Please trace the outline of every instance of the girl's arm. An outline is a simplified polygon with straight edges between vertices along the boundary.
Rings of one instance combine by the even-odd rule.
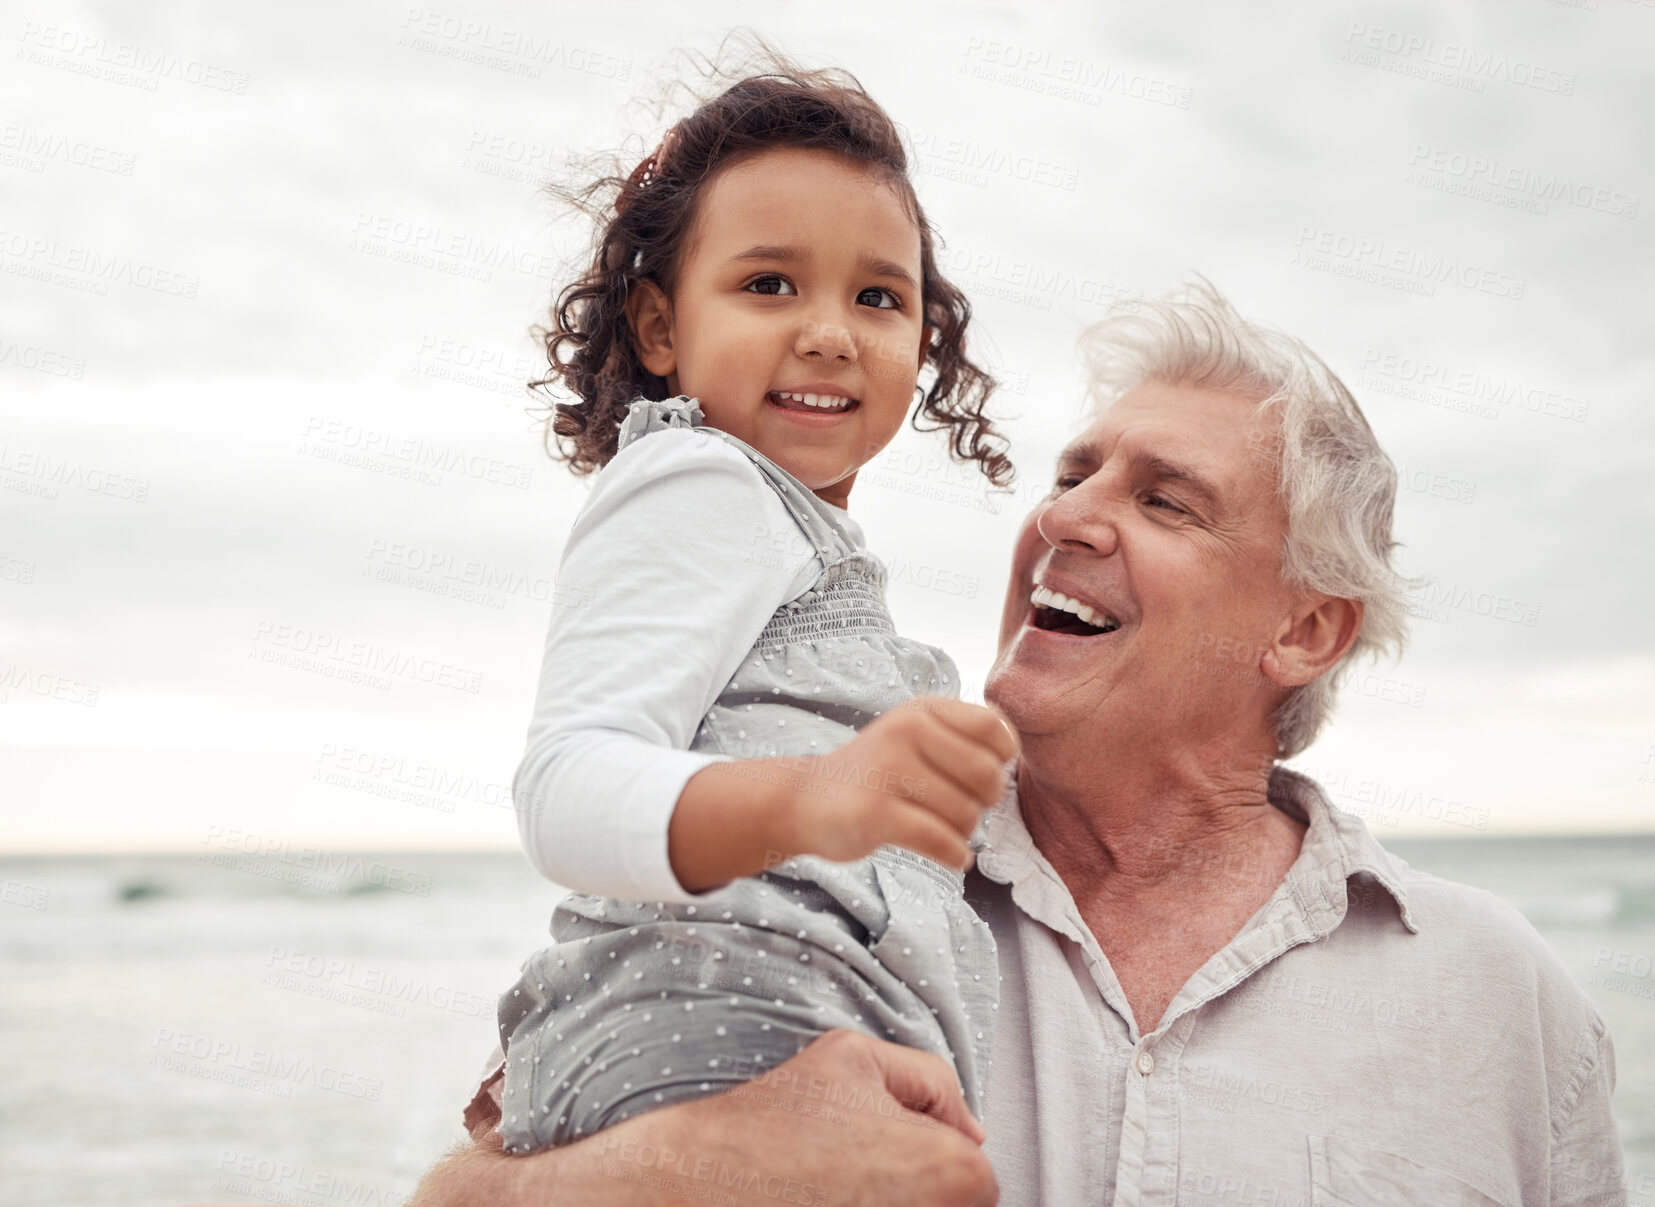
[[[546,878],[577,891],[636,900],[686,900],[729,874],[688,886],[677,877],[668,831],[688,782],[706,767],[741,767],[720,756],[688,751],[699,723],[777,608],[810,587],[821,565],[777,496],[745,456],[714,436],[668,429],[628,445],[601,473],[564,549],[527,749],[513,782],[520,830],[530,861]],[[781,845],[771,828],[784,822],[785,793],[759,781],[737,777],[734,795],[689,813],[717,820],[716,828],[699,827],[687,860],[699,869],[704,846],[717,847],[720,872],[749,844],[757,856],[733,876],[762,868],[767,850]]]

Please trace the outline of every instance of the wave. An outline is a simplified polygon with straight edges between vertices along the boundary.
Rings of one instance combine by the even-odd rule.
[[[1610,924],[1614,926],[1637,926],[1655,920],[1655,882],[1633,886],[1619,885],[1615,909]]]

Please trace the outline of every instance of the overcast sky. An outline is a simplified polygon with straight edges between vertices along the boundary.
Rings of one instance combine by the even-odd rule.
[[[934,437],[907,432],[858,484],[850,505],[891,570],[898,626],[952,651],[975,698],[989,663],[1012,533],[1075,425],[1082,388],[1074,341],[1110,302],[1204,273],[1249,314],[1301,335],[1347,379],[1405,479],[1396,517],[1404,570],[1426,577],[1407,655],[1359,680],[1327,735],[1300,760],[1381,835],[1655,829],[1655,648],[1650,633],[1655,240],[1655,3],[1611,0],[1387,4],[608,4],[411,6],[7,5],[12,51],[0,90],[0,848],[197,848],[230,832],[337,847],[514,846],[503,793],[522,747],[558,555],[586,488],[545,457],[520,384],[537,367],[530,334],[581,234],[537,190],[575,154],[652,147],[665,123],[645,103],[685,67],[675,48],[713,49],[728,28],[751,25],[806,62],[852,69],[911,135],[922,201],[945,241],[944,268],[974,301],[979,350],[1007,383],[999,402],[1024,487],[995,507]],[[400,668],[352,683],[360,656]]]

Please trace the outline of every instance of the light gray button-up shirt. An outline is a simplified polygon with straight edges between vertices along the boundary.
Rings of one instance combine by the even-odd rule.
[[[1623,1157],[1611,1111],[1614,1053],[1604,1024],[1538,933],[1518,912],[1488,893],[1413,869],[1378,845],[1360,819],[1334,808],[1308,778],[1279,769],[1269,784],[1272,804],[1308,824],[1299,856],[1267,904],[1187,982],[1154,1032],[1141,1033],[1115,975],[1064,884],[1033,844],[1012,794],[989,817],[967,895],[994,929],[1000,953],[1001,995],[984,1125],[1004,1207],[1191,1204],[1319,1207],[1625,1204]],[[1247,868],[1214,868],[1214,876],[1247,875]]]

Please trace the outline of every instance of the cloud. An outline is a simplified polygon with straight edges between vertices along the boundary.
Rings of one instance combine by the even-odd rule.
[[[740,5],[611,10],[572,6],[342,12],[319,4],[253,14],[180,4],[23,20],[5,83],[1,323],[0,664],[102,687],[95,708],[35,694],[0,704],[15,769],[0,826],[36,845],[77,841],[89,816],[101,842],[185,842],[215,809],[320,834],[511,842],[498,816],[363,812],[304,778],[322,745],[374,744],[508,776],[526,723],[556,557],[585,489],[545,457],[520,388],[539,360],[529,333],[584,238],[538,191],[574,155],[643,143],[632,100],[654,89],[679,45],[708,47],[752,13]],[[1493,22],[1478,10],[1424,5],[1247,9],[883,6],[767,12],[762,30],[794,53],[851,67],[911,133],[919,191],[944,240],[944,268],[971,296],[1025,482],[1040,483],[1078,415],[1074,336],[1116,299],[1204,271],[1249,314],[1302,335],[1348,378],[1405,478],[1397,516],[1408,569],[1436,577],[1400,675],[1429,688],[1422,710],[1354,700],[1328,748],[1351,765],[1382,764],[1400,747],[1452,739],[1417,775],[1450,783],[1464,766],[1490,801],[1567,791],[1563,768],[1603,759],[1609,726],[1635,766],[1603,781],[1567,825],[1634,823],[1640,741],[1655,741],[1655,723],[1623,689],[1654,653],[1642,614],[1654,497],[1643,485],[1655,338],[1638,262],[1653,216],[1647,7],[1606,1],[1593,9],[1537,4]],[[974,684],[988,666],[1011,533],[1031,494],[996,516],[942,467],[940,446],[908,433],[894,449],[919,465],[859,488],[852,504],[884,559],[909,570],[892,599],[904,631],[948,645]],[[481,675],[476,695],[401,676],[387,689],[248,657],[266,621],[403,651]],[[1549,746],[1556,776],[1509,756],[1514,733]],[[1589,724],[1565,724],[1557,684],[1577,703],[1602,696]],[[918,584],[920,567],[975,586],[970,596]],[[465,574],[520,584],[466,598]],[[1529,827],[1541,803],[1494,815]]]

